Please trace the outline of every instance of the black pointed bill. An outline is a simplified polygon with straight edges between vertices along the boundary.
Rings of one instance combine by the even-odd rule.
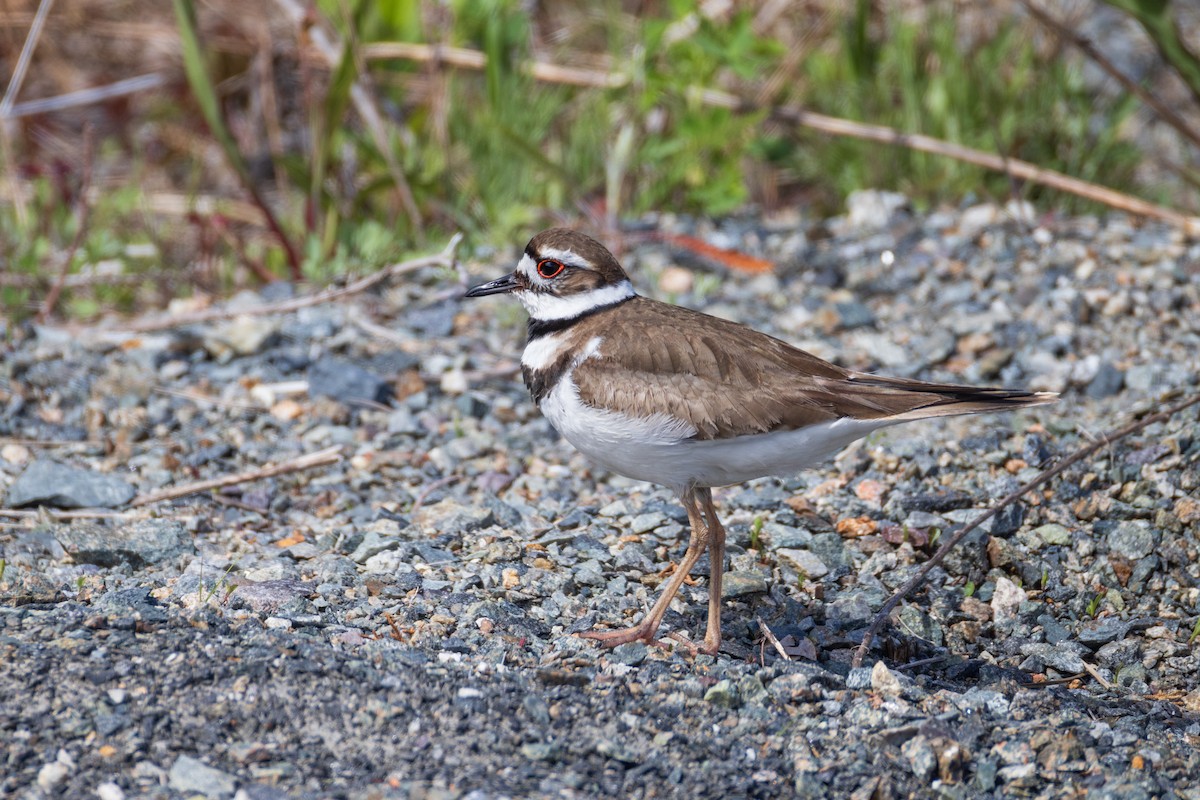
[[[516,280],[515,273],[511,273],[498,279],[472,287],[466,292],[465,297],[470,298],[512,292],[520,287]]]

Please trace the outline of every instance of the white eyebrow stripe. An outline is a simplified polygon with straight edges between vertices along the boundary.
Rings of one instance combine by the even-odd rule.
[[[597,308],[615,304],[634,297],[636,293],[629,280],[624,280],[619,283],[605,286],[580,293],[561,297],[546,292],[522,291],[516,293],[518,297],[533,319],[539,321],[567,320],[579,317]]]
[[[590,269],[594,269],[593,265],[574,251],[550,247],[546,247],[540,251],[540,255],[545,259],[550,259],[559,261],[569,266],[575,266]]]

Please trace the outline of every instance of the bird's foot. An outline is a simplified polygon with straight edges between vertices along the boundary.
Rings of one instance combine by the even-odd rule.
[[[683,646],[694,657],[698,654],[704,654],[716,657],[720,644],[720,640],[710,641],[707,637],[703,643],[697,644],[688,639],[685,635],[680,632],[672,632],[667,634],[665,638],[669,638]]]
[[[664,643],[655,639],[658,625],[650,625],[645,622],[631,627],[607,631],[587,631],[576,634],[577,636],[595,641],[605,647],[615,647],[622,644],[638,641],[643,641],[648,644],[660,647],[667,647]]]

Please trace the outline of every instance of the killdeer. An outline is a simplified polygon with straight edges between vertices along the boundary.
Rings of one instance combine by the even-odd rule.
[[[711,489],[764,476],[791,474],[813,465],[873,431],[902,422],[944,416],[1008,410],[1052,402],[1055,394],[941,384],[873,375],[842,368],[743,325],[639,296],[616,258],[599,242],[574,230],[554,228],[532,237],[513,273],[467,290],[466,298],[513,293],[529,312],[528,339],[521,360],[523,380],[535,403],[559,433],[593,461],[621,475],[664,485],[677,492],[692,528],[686,552],[650,612],[634,627],[581,634],[608,646],[639,640],[653,642],[668,606],[707,548],[711,562],[707,629],[701,651],[714,655],[719,646],[725,531],[714,508]]]

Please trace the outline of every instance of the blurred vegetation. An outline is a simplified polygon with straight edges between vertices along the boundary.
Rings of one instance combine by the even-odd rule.
[[[212,293],[277,276],[325,281],[349,273],[373,270],[411,250],[438,246],[452,230],[495,244],[517,243],[545,224],[584,218],[598,224],[657,211],[719,217],[754,203],[768,211],[797,203],[817,214],[836,211],[848,192],[868,186],[902,191],[923,206],[1019,194],[1049,207],[1078,211],[1081,202],[949,159],[796,129],[771,118],[770,107],[784,104],[946,139],[1156,199],[1179,200],[1160,182],[1141,178],[1148,156],[1129,133],[1138,103],[1123,91],[1099,91],[1085,79],[1084,62],[1011,6],[982,2],[705,2],[686,0],[530,3],[519,0],[318,0],[315,13],[289,0],[256,4],[82,0],[80,8],[50,13],[20,97],[47,97],[65,91],[53,75],[87,87],[146,71],[163,76],[161,88],[116,100],[14,118],[4,129],[0,163],[8,188],[0,196],[0,302],[17,317],[34,312],[63,267],[72,275],[58,310],[81,317],[199,290]],[[0,29],[0,57],[12,70],[37,3],[30,1]],[[705,102],[706,88],[745,99],[739,110]],[[438,44],[459,54],[387,50],[394,43]],[[95,163],[82,163],[84,123],[95,128]],[[532,75],[535,61],[568,69]],[[328,33],[326,53],[315,45],[318,33]]]

